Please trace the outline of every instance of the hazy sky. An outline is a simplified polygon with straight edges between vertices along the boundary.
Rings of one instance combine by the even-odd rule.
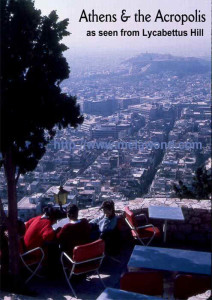
[[[190,56],[210,56],[211,50],[211,0],[35,0],[35,7],[41,9],[43,14],[47,14],[53,10],[57,10],[60,19],[69,18],[69,30],[72,34],[63,41],[75,52],[80,51],[122,51],[155,52],[175,54]],[[145,31],[158,30],[164,29],[169,30],[177,29],[178,30],[187,30],[190,34],[190,29],[204,29],[204,37],[154,37],[148,38],[143,36],[129,37],[120,36],[120,31],[123,27],[124,30],[140,30],[145,29]],[[183,26],[176,22],[170,23],[154,22],[155,16],[159,8],[163,15],[168,14],[195,14],[196,8],[202,14],[206,14],[206,22],[186,22]],[[79,22],[80,17],[83,9],[89,14],[93,8],[96,14],[116,14],[118,20],[112,23],[100,22]],[[97,34],[101,30],[117,30],[119,36],[107,37],[98,37],[100,36],[90,37],[86,36],[87,30],[95,30]],[[135,23],[134,14],[140,10],[144,14],[150,14],[152,17],[151,22],[147,23],[139,22]],[[121,11],[126,8],[127,15],[131,15],[131,18],[126,22],[120,21]]]

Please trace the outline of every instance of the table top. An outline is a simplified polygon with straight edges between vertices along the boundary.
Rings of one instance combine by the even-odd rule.
[[[197,300],[197,299],[201,300],[202,298],[202,300],[207,299],[212,299],[210,298],[211,294],[211,290],[207,290],[206,292],[193,296],[189,297],[188,300]]]
[[[161,299],[163,298],[157,297],[156,297],[140,294],[132,292],[130,292],[122,290],[111,288],[106,288],[96,300],[112,300],[119,299],[117,300],[124,299],[148,299],[157,300]]]
[[[150,206],[148,209],[149,218],[159,219],[170,220],[184,220],[184,218],[181,207],[160,206],[159,206]]]
[[[211,275],[211,253],[207,252],[194,251],[186,250],[175,249],[155,247],[141,246],[136,245],[133,250],[132,254],[128,263],[128,269],[137,269],[142,268],[160,270],[168,271],[173,272],[181,272],[206,275]]]

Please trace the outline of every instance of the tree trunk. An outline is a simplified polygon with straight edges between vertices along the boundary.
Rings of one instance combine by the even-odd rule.
[[[13,161],[12,152],[10,149],[5,155],[5,159],[4,163],[5,173],[7,181],[8,199],[8,224],[9,246],[9,271],[11,275],[12,283],[15,289],[18,285],[19,279],[19,246],[17,222],[17,203],[16,190],[15,171],[16,169]]]

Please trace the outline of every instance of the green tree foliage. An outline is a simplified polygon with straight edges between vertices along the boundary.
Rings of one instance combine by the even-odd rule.
[[[181,199],[186,198],[194,198],[194,194],[186,187],[181,180],[179,180],[179,184],[178,187],[175,183],[173,186],[173,189],[175,193],[175,197],[176,196]]]
[[[32,171],[37,165],[42,156],[44,155],[47,143],[54,137],[56,126],[60,129],[69,126],[75,127],[83,122],[83,117],[80,113],[80,109],[76,102],[76,97],[69,96],[61,91],[60,83],[69,76],[69,68],[63,53],[67,48],[62,42],[63,37],[68,36],[69,32],[67,31],[68,19],[59,21],[56,12],[52,11],[48,16],[42,16],[40,10],[35,9],[33,0],[1,0],[0,10],[1,12],[1,53],[2,57],[1,74],[1,127],[2,137],[0,149],[8,187],[8,199],[9,239],[11,255],[10,266],[11,272],[14,274],[18,272],[18,266],[15,267],[14,260],[17,263],[18,256],[17,251],[17,216],[16,185],[20,174],[24,174],[28,171]]]
[[[55,11],[51,12],[48,17],[41,17],[40,11],[34,9],[33,2],[28,0],[4,1],[1,4],[2,22],[2,105],[1,109],[2,115],[2,152],[4,153],[12,146],[15,157],[15,162],[21,173],[34,169],[45,151],[45,146],[55,133],[54,126],[57,125],[61,128],[70,125],[74,126],[82,122],[82,118],[79,112],[79,108],[76,104],[76,98],[61,93],[60,82],[69,77],[69,68],[66,60],[63,56],[63,52],[68,48],[62,43],[60,43],[61,39],[69,34],[66,30],[68,23],[68,19],[59,22],[58,17]]]
[[[178,185],[174,184],[173,187],[174,193],[175,191],[175,196],[179,197],[180,199],[184,198],[197,199],[201,200],[202,199],[210,199],[212,191],[212,181],[211,170],[207,170],[203,167],[199,167],[196,171],[193,180],[192,184],[192,188],[190,189],[180,180]]]
[[[193,184],[194,193],[197,199],[209,199],[211,195],[212,191],[212,181],[211,170],[208,171],[204,168],[198,168],[195,175],[192,186]]]

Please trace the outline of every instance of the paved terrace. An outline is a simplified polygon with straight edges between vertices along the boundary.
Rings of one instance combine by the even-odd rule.
[[[153,241],[152,246],[160,246],[164,247],[206,251],[210,251],[211,225],[211,205],[210,201],[182,200],[171,198],[158,198],[154,199],[150,198],[138,198],[128,202],[116,202],[116,210],[123,211],[127,204],[133,211],[142,210],[147,213],[147,208],[151,205],[174,206],[178,206],[182,207],[185,218],[185,222],[170,221],[168,227],[167,243],[164,245],[162,241]],[[19,295],[12,295],[5,292],[0,292],[0,299],[9,300],[30,300],[34,299],[51,300],[69,300],[73,298],[63,274],[54,280],[35,278],[28,284],[30,288],[37,292],[37,297],[30,297]],[[119,288],[119,282],[121,274],[126,271],[126,267],[134,245],[128,234],[128,227],[123,226],[123,233],[124,241],[120,255],[114,257],[119,261],[116,261],[107,256],[104,260],[100,272],[106,286],[109,287]],[[101,283],[97,276],[94,275],[89,278],[85,279],[80,282],[72,282],[79,299],[96,299],[103,290]],[[84,217],[91,219],[99,215],[99,207],[80,210],[80,217]],[[165,295],[164,299],[170,299],[173,287],[168,278],[165,278]],[[209,299],[209,292],[203,295],[192,297],[191,300]],[[152,222],[161,228],[162,221]],[[59,273],[56,269],[54,273]]]

